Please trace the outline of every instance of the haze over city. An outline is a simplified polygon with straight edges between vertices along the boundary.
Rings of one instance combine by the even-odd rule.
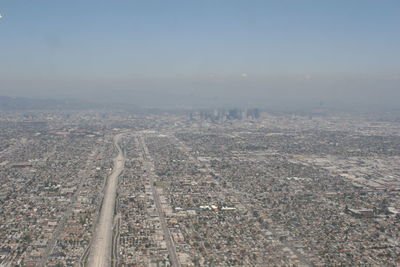
[[[353,106],[396,107],[399,96],[400,72],[400,3],[396,1],[301,1],[132,1],[25,1],[3,0],[0,4],[0,13],[4,15],[0,22],[0,95],[42,98],[62,98],[83,99],[98,102],[122,102],[145,106],[216,106],[221,105],[291,107],[315,107],[322,103],[328,107],[349,107]]]
[[[400,1],[382,0],[179,0],[60,1],[50,0],[0,0],[0,267],[273,267],[400,266]]]

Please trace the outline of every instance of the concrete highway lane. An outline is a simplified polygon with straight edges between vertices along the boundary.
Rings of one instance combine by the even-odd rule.
[[[160,197],[154,185],[155,178],[154,167],[152,160],[143,136],[140,136],[139,139],[144,155],[143,156],[145,161],[144,166],[146,170],[146,174],[149,179],[156,208],[160,221],[162,229],[164,233],[164,238],[167,244],[167,248],[171,264],[172,267],[180,267],[181,265],[178,258],[174,241],[167,225],[166,218],[165,218],[163,209],[161,204]]]

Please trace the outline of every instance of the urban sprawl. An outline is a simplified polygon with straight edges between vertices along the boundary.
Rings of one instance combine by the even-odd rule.
[[[124,111],[73,110],[69,111],[12,111],[0,113],[0,266],[212,266],[400,266],[400,120],[388,117],[328,113],[306,114],[272,113],[255,109],[217,109],[207,110],[159,111],[135,113]]]

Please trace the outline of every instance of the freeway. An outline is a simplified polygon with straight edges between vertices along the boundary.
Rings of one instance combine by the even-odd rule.
[[[114,159],[114,167],[110,176],[108,177],[104,192],[102,204],[98,218],[95,232],[93,238],[88,261],[88,267],[107,267],[111,266],[113,233],[114,217],[114,213],[118,182],[118,178],[124,169],[125,161],[125,157],[123,152],[118,143],[123,134],[119,134],[114,137],[114,144],[118,151],[118,155]]]
[[[157,213],[160,221],[161,227],[164,233],[164,238],[167,244],[167,248],[170,260],[172,266],[176,267],[180,267],[181,265],[178,259],[175,244],[167,224],[164,214],[163,207],[162,207],[159,194],[154,185],[155,178],[154,167],[153,163],[143,136],[139,136],[138,140],[139,140],[142,149],[144,162],[144,167],[151,185],[152,193]]]

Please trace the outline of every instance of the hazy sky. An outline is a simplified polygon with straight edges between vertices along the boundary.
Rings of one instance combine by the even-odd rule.
[[[400,98],[400,0],[376,0],[291,0],[262,1],[250,0],[213,0],[151,1],[118,0],[112,1],[0,0],[0,76],[0,95],[20,96],[81,97],[155,105],[162,103],[188,105],[196,103],[262,105],[313,105],[322,101],[328,104],[366,104],[395,106]]]

